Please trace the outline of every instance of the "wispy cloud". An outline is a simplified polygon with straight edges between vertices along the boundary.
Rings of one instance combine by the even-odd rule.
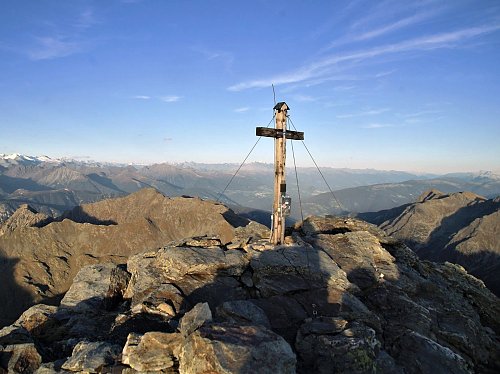
[[[224,65],[227,70],[232,67],[234,60],[234,56],[232,52],[218,50],[214,50],[204,47],[194,46],[190,48],[196,52],[200,54],[209,61],[215,60],[221,61]]]
[[[381,36],[415,24],[419,23],[428,19],[436,15],[437,11],[435,10],[431,12],[429,11],[403,18],[391,23],[387,24],[366,32],[360,33],[353,35],[348,35],[331,43],[329,48],[337,47],[344,44],[355,42],[364,41],[376,38]]]
[[[345,114],[337,115],[336,118],[341,119],[351,118],[356,117],[369,116],[381,114],[390,111],[390,108],[383,108],[379,109],[375,109],[363,111],[362,112]]]
[[[260,79],[241,82],[227,88],[231,91],[240,91],[253,88],[271,87],[271,84],[280,85],[298,83],[304,83],[314,80],[317,82],[323,82],[332,79],[332,74],[334,75],[338,71],[339,65],[354,62],[359,63],[371,59],[388,55],[400,54],[405,52],[426,51],[448,48],[455,48],[459,46],[461,42],[480,36],[498,31],[500,28],[500,24],[495,24],[468,28],[411,39],[396,43],[383,45],[367,49],[340,54],[332,54],[318,61],[305,65],[287,73]]]
[[[422,111],[404,114],[401,115],[401,117],[406,118],[413,118],[431,115],[442,113],[442,111],[440,110],[422,110]]]
[[[395,127],[395,125],[386,123],[373,123],[369,124],[361,126],[361,128],[370,129],[378,129],[382,128]]]
[[[89,8],[80,13],[80,14],[75,24],[76,27],[84,30],[89,28],[97,23],[97,20],[95,14],[93,10]]]
[[[164,96],[160,97],[160,100],[164,102],[170,103],[177,102],[181,99],[182,99],[182,96],[179,96],[171,95],[169,96]]]
[[[153,100],[169,103],[172,103],[180,101],[183,97],[181,96],[173,95],[161,96],[141,95],[133,95],[135,96],[131,96],[131,98],[144,101]]]
[[[248,107],[242,107],[234,109],[234,112],[239,113],[243,113],[249,111],[250,108]]]
[[[68,41],[63,38],[59,37],[35,37],[36,46],[27,51],[28,55],[31,60],[43,60],[64,57],[80,52],[84,51],[84,44],[73,41]]]
[[[378,73],[373,76],[376,78],[380,78],[391,75],[395,72],[396,72],[396,69],[394,69],[392,70]]]
[[[328,102],[323,105],[327,108],[331,108],[342,107],[348,106],[352,104],[351,102],[343,101],[337,101],[333,102]]]
[[[348,91],[356,88],[356,86],[352,85],[338,85],[340,86],[335,86],[334,89],[336,91]]]
[[[427,12],[419,14],[404,18],[392,23],[370,31],[357,35],[354,39],[358,41],[363,40],[371,39],[400,29],[420,22],[429,18],[435,15],[435,12]]]
[[[407,124],[416,124],[431,123],[435,123],[441,121],[447,117],[440,115],[442,116],[425,116],[419,117],[421,116],[415,117],[409,117],[405,119],[404,118],[404,123]]]
[[[41,23],[48,27],[44,35],[29,36],[31,40],[27,46],[17,46],[12,49],[24,54],[30,59],[34,61],[60,58],[87,51],[91,47],[92,43],[85,35],[86,30],[94,26],[97,22],[93,9],[88,8],[73,17],[65,27],[58,22],[45,21]]]
[[[317,100],[316,98],[308,95],[304,95],[298,94],[299,95],[295,95],[292,97],[295,101],[302,102],[312,102]]]
[[[442,0],[421,0],[413,2],[406,2],[404,3],[399,0],[383,0],[379,1],[366,3],[362,4],[366,8],[367,4],[371,5],[371,8],[366,9],[366,16],[358,17],[355,20],[350,26],[350,30],[363,29],[367,29],[372,25],[379,24],[388,20],[389,19],[398,17],[404,14],[412,13],[419,14],[426,12],[430,13],[427,9],[433,9],[431,14],[436,14],[445,9],[442,4]]]

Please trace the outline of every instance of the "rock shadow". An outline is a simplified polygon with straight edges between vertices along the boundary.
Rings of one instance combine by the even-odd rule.
[[[0,280],[1,284],[0,289],[0,328],[8,325],[14,322],[19,316],[17,311],[21,308],[23,310],[27,308],[33,304],[32,296],[20,286],[16,282],[14,273],[16,265],[20,260],[17,258],[9,258],[4,255],[0,248]]]
[[[102,220],[89,214],[80,206],[77,206],[72,209],[64,213],[60,216],[52,220],[52,222],[61,222],[66,219],[68,219],[74,222],[81,223],[90,223],[94,225],[103,226],[111,226],[118,225],[117,221],[111,220]]]
[[[223,218],[231,225],[235,228],[239,227],[243,227],[247,226],[250,221],[249,219],[236,214],[231,210],[229,209],[222,214]]]
[[[354,216],[356,217],[376,225],[378,226],[387,221],[392,220],[400,216],[408,207],[412,205],[410,202],[409,204],[405,204],[398,207],[379,211],[373,212],[366,212],[358,213]]]
[[[39,184],[31,179],[19,178],[12,177],[5,175],[0,175],[0,185],[2,186],[2,190],[9,194],[19,189],[22,189],[30,191],[48,191],[52,190],[52,188],[45,186]]]
[[[258,209],[243,208],[245,209],[237,209],[237,214],[242,217],[246,218],[246,219],[254,221],[266,226],[266,227],[270,228],[271,222],[271,213],[272,212]]]
[[[95,182],[103,186],[113,190],[120,193],[124,194],[127,192],[120,189],[120,188],[115,185],[111,179],[95,173],[92,173],[87,175],[88,178],[94,182]]]

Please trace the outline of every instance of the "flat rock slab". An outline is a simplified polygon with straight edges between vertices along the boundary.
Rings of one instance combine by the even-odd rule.
[[[156,257],[156,266],[163,271],[164,277],[172,281],[178,280],[187,275],[200,274],[208,274],[214,276],[221,276],[225,275],[234,276],[238,276],[242,274],[248,262],[248,260],[243,252],[234,250],[226,251],[220,248],[172,247],[161,248]]]
[[[334,285],[347,289],[349,285],[345,272],[341,270],[333,260],[323,251],[309,247],[288,247],[278,249],[255,253],[250,264],[253,271],[253,282],[256,288],[259,290],[262,297],[269,297],[275,295],[281,295],[294,292],[312,289],[323,288]]]
[[[258,372],[262,374],[272,374],[279,373],[290,374],[295,373],[296,361],[295,355],[287,342],[280,336],[261,326],[237,326],[229,324],[214,324],[203,326],[188,337],[183,347],[180,358],[180,374],[210,373],[231,374],[229,373],[252,374]]]

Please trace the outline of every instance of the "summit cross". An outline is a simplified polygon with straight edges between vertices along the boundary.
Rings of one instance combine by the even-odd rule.
[[[286,139],[295,140],[304,140],[304,133],[302,132],[287,130],[287,111],[290,109],[285,102],[279,102],[274,106],[275,116],[275,128],[259,127],[256,128],[256,135],[261,136],[275,138],[275,159],[274,164],[275,168],[274,189],[274,198],[272,214],[271,231],[271,244],[278,245],[284,243],[285,227],[285,218],[289,213],[291,200],[286,195],[286,179],[285,175],[286,155]]]

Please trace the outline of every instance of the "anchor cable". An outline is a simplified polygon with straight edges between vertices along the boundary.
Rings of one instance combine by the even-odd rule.
[[[220,192],[217,198],[216,202],[219,203],[221,197],[226,191],[240,170],[259,142],[263,136],[259,136],[259,137],[253,146],[248,153],[243,161],[239,166],[235,173],[234,173],[225,187],[222,192]],[[275,117],[275,115],[274,114],[272,118],[269,122],[266,127],[267,129],[273,121]]]
[[[293,155],[294,168],[295,172],[296,182],[298,197],[299,204],[301,216],[301,220],[304,221],[304,217],[303,212],[301,197],[299,183],[298,174],[297,170],[296,161],[293,144],[293,141],[291,141],[292,157]]]
[[[302,225],[304,221],[304,217],[302,204],[300,191],[298,174],[297,170],[296,161],[293,143],[293,139],[291,142],[291,146],[294,165],[296,180],[297,189],[299,205],[300,209]],[[313,249],[306,247],[305,250],[307,264],[308,272],[308,277],[305,281],[308,283],[310,290],[312,287],[312,281],[311,283],[312,275],[309,251],[310,252]],[[317,314],[316,307],[316,303],[311,304],[313,318],[315,318]]]
[[[312,155],[308,148],[303,140],[301,140],[301,141],[310,157],[317,169],[322,178],[329,190],[331,194],[341,210],[345,210],[341,203],[340,202],[335,195],[333,191],[320,169]],[[297,130],[290,117],[288,115],[288,118],[296,132]]]

